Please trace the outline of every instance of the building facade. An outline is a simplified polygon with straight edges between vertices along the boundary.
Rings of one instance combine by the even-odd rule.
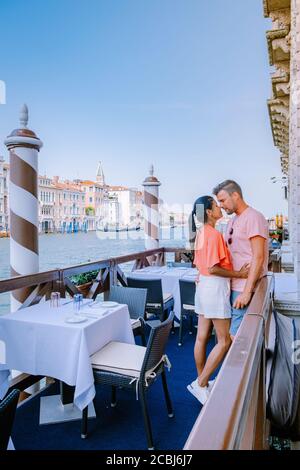
[[[55,189],[56,198],[55,199],[55,210],[54,227],[55,231],[63,233],[75,232],[87,230],[87,221],[86,212],[85,195],[81,185],[76,182],[67,180],[61,181],[60,182],[59,177],[54,177],[53,181],[53,185]]]
[[[125,226],[131,226],[140,224],[141,219],[142,215],[142,192],[137,190],[136,188],[129,188],[121,186],[109,186],[108,189],[109,197],[111,201],[113,200],[118,201],[119,205],[119,224]]]
[[[107,193],[106,186],[104,186],[100,183],[87,180],[80,182],[80,186],[85,194],[85,209],[87,218],[88,230],[96,230],[101,224],[105,216],[107,210],[106,207],[108,202],[107,199]]]
[[[41,174],[38,178],[39,220],[39,232],[42,233],[88,231],[96,230],[106,223],[114,225],[129,225],[140,220],[142,212],[142,192],[132,188],[127,188],[120,186],[106,186],[102,166],[99,162],[95,181],[78,179],[73,181],[65,180],[60,180],[59,176],[49,177]],[[9,207],[8,196],[9,164],[4,162],[4,158],[0,157],[0,231],[9,232]]]
[[[272,20],[272,29],[267,32],[267,39],[270,64],[275,70],[271,77],[272,87],[272,97],[268,102],[269,112],[274,142],[280,153],[281,166],[283,175],[287,177],[288,183],[289,228],[290,239],[289,244],[297,287],[297,298],[296,302],[300,302],[300,0],[264,0],[264,15]]]

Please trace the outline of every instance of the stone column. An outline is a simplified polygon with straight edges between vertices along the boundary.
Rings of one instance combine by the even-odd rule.
[[[294,271],[297,277],[297,286],[298,300],[300,300],[300,136],[300,47],[300,0],[292,0],[291,5],[291,54],[290,81],[291,85],[290,94],[290,157],[291,164],[290,173],[290,180],[292,188],[290,202],[292,206],[292,229],[293,233],[292,240],[294,259]]]
[[[4,142],[9,151],[10,159],[10,176],[9,189],[10,211],[10,256],[11,276],[25,275],[39,272],[38,229],[38,153],[43,144],[38,138],[35,133],[27,128],[28,118],[28,109],[25,104],[21,109],[20,118],[20,128],[13,131]],[[13,291],[11,295],[11,311],[17,310],[31,293],[34,288],[24,288]]]
[[[154,175],[154,168],[152,164],[149,171],[150,175],[145,179],[143,183],[144,189],[144,210],[145,242],[145,246],[146,250],[154,249],[159,247],[159,187],[161,184],[158,180]]]

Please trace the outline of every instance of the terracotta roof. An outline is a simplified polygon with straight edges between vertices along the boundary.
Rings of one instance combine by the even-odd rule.
[[[126,191],[130,189],[128,187],[120,186],[108,186],[108,190],[111,191]]]
[[[97,182],[92,181],[88,180],[83,180],[85,181],[80,181],[80,185],[83,186],[92,186],[90,185],[102,188],[103,186],[103,185]]]
[[[72,191],[77,191],[81,193],[83,193],[83,192],[82,188],[78,185],[70,183],[62,182],[53,182],[52,185],[54,187],[57,189],[62,189],[67,191],[71,190]]]

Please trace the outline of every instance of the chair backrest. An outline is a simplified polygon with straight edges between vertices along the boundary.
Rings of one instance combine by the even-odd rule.
[[[142,380],[147,371],[155,367],[160,362],[165,350],[165,349],[172,326],[174,316],[174,312],[171,312],[168,318],[163,322],[157,326],[152,327],[148,341],[145,355],[141,370],[141,378]]]
[[[192,262],[170,262],[172,263],[167,263],[172,267],[183,267],[192,268]]]
[[[147,295],[146,304],[159,304],[160,306],[159,311],[163,312],[163,299],[162,284],[160,279],[141,279],[128,277],[127,279],[128,287],[140,288],[147,289]]]
[[[3,399],[0,403],[0,450],[6,450],[7,448],[12,429],[16,410],[20,392],[16,389],[13,389],[6,398]]]
[[[140,317],[144,318],[146,305],[147,291],[146,289],[136,288],[117,286],[111,286],[110,290],[108,294],[108,300],[114,301],[128,305],[129,314],[132,319],[136,319]]]
[[[181,279],[179,280],[180,292],[181,308],[183,308],[183,305],[195,305],[195,296],[196,286],[194,281],[193,281]]]

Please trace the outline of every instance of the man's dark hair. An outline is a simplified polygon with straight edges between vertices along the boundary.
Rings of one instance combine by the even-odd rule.
[[[243,198],[242,190],[239,184],[232,180],[225,180],[225,181],[216,186],[213,190],[213,194],[217,196],[218,193],[222,190],[226,191],[227,193],[231,195],[234,192],[236,192]]]

